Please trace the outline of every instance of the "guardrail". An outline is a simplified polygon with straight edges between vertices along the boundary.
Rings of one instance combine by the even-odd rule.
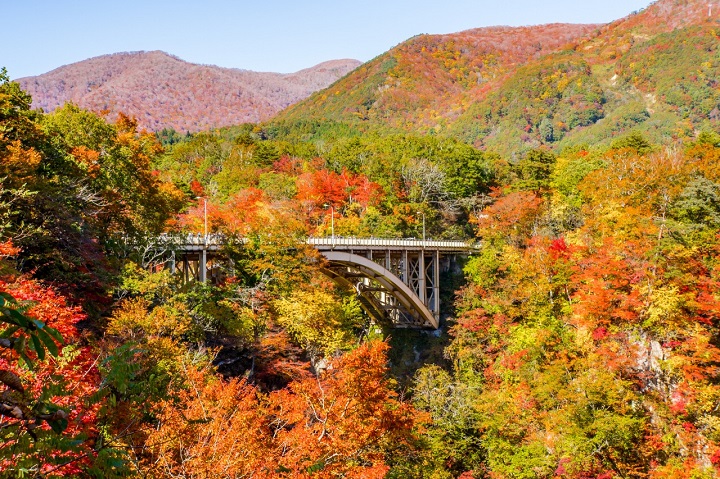
[[[337,248],[348,249],[354,247],[359,249],[364,248],[391,248],[414,249],[476,250],[481,247],[478,243],[456,240],[420,240],[413,238],[371,238],[339,237],[307,237],[307,244],[319,247]],[[206,236],[202,234],[191,233],[186,235],[173,235],[165,234],[161,235],[161,239],[182,246],[219,247],[225,245],[226,237],[220,234],[211,234]]]
[[[366,238],[344,237],[309,237],[307,243],[316,246],[339,247],[356,247],[361,248],[366,247],[390,248],[394,247],[416,249],[451,249],[466,250],[479,248],[476,244],[468,242],[456,240],[420,240],[413,238]]]
[[[221,234],[210,234],[206,236],[200,233],[189,233],[185,235],[179,234],[170,234],[164,233],[160,235],[160,240],[164,242],[173,243],[180,245],[205,246],[221,246],[225,244],[226,236]]]

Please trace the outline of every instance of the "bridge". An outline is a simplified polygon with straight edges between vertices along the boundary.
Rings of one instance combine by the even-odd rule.
[[[363,308],[376,322],[402,328],[418,328],[435,329],[439,328],[441,272],[456,269],[457,256],[465,256],[478,250],[478,245],[462,241],[329,237],[309,237],[306,242],[318,250],[327,260],[321,271],[345,288],[354,290]],[[207,281],[213,277],[213,268],[208,268],[209,261],[219,256],[225,243],[222,235],[207,235],[192,234],[177,238],[170,266],[176,272],[176,263],[179,259],[185,280]]]

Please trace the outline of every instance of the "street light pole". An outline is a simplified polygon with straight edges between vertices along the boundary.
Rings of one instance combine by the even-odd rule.
[[[205,283],[207,279],[207,244],[208,240],[207,231],[207,197],[196,197],[196,199],[204,199],[204,231],[203,248],[199,260],[199,268],[200,282]]]
[[[334,249],[335,243],[334,222],[334,206],[326,202],[323,206],[324,209],[330,208],[331,212],[331,236],[332,246]]]
[[[425,214],[422,212],[418,211],[417,214],[422,215],[422,223],[423,229],[422,227],[423,235],[422,233],[423,246],[424,248],[424,245],[426,237],[426,227],[425,223],[426,219],[425,218]]]
[[[203,199],[204,201],[204,236],[207,240],[208,229],[207,222],[207,197],[196,197],[196,199]]]

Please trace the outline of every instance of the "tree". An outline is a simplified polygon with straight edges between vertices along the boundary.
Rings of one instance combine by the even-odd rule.
[[[549,151],[535,149],[529,151],[516,167],[519,180],[515,185],[518,189],[537,190],[547,189],[549,186],[549,179],[553,169],[556,159],[555,155]]]
[[[126,473],[122,452],[103,443],[99,415],[103,404],[99,372],[95,355],[91,348],[83,344],[76,328],[77,323],[86,318],[79,308],[68,305],[67,300],[55,291],[25,277],[19,277],[11,281],[0,281],[1,300],[0,317],[4,327],[0,335],[0,382],[5,386],[0,403],[0,440],[0,469],[32,477],[61,477],[91,474],[113,477]]]
[[[552,123],[552,122],[548,117],[542,119],[539,126],[539,131],[540,137],[543,142],[553,142],[555,139],[554,133],[554,129]]]
[[[386,344],[378,342],[362,346],[335,361],[321,376],[293,382],[287,388],[264,395],[245,382],[236,380],[226,382],[213,377],[207,370],[197,370],[188,364],[184,373],[185,388],[178,394],[178,401],[162,401],[157,428],[150,433],[147,443],[149,455],[145,463],[146,470],[158,477],[236,477],[250,473],[267,478],[299,477],[329,478],[334,477],[381,478],[385,476],[393,459],[413,452],[415,443],[413,426],[421,420],[409,405],[399,401],[386,374]]]
[[[288,330],[291,336],[314,358],[320,356],[331,357],[338,352],[349,348],[354,342],[355,334],[363,325],[362,313],[358,302],[354,297],[348,296],[340,300],[329,292],[319,289],[305,291],[299,290],[293,292],[289,295],[276,300],[273,305],[277,312],[277,322]]]

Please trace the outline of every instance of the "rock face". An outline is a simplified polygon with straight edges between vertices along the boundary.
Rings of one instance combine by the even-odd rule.
[[[69,101],[87,109],[103,113],[112,120],[120,112],[137,117],[141,127],[152,130],[171,127],[181,132],[195,131],[247,122],[256,122],[266,120],[288,106],[331,84],[361,64],[356,60],[332,60],[292,74],[263,73],[205,65],[192,64],[160,51],[105,55],[62,67],[36,77],[28,77],[17,80],[33,97],[33,106],[51,111]]]

